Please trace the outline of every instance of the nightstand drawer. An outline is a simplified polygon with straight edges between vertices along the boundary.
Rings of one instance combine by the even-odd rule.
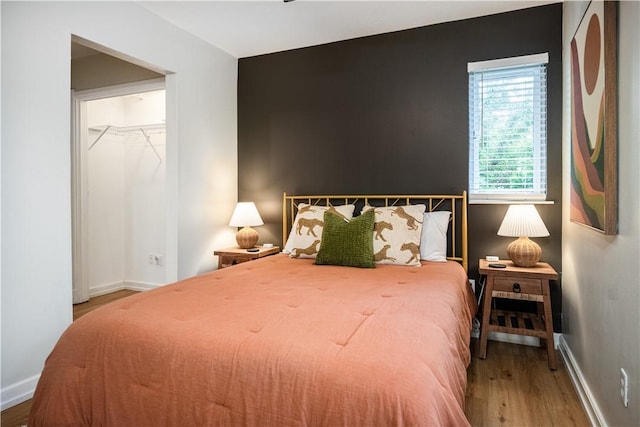
[[[281,249],[277,246],[271,246],[267,247],[261,246],[257,246],[250,253],[248,250],[235,247],[224,249],[214,251],[214,256],[218,256],[218,268],[228,267],[249,261],[279,253]]]
[[[219,263],[222,267],[226,267],[231,266],[252,260],[252,258],[244,256],[245,257],[241,256],[220,255]]]
[[[527,294],[542,295],[542,280],[536,279],[530,279],[519,277],[504,276],[502,277],[499,276],[494,279],[493,291],[520,293]]]

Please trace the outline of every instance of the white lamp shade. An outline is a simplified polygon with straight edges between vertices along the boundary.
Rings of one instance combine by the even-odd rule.
[[[508,208],[507,212],[497,233],[498,236],[519,237],[545,237],[550,235],[547,229],[534,205],[512,205]]]
[[[259,226],[264,224],[262,219],[254,203],[252,202],[239,202],[235,208],[229,224],[232,227]]]

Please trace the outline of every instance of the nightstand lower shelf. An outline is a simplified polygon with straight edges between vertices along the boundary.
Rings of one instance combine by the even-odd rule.
[[[533,313],[528,313],[512,311],[496,310],[492,310],[490,319],[490,323],[487,327],[488,331],[507,333],[530,336],[542,338],[547,338],[547,333],[543,317]]]

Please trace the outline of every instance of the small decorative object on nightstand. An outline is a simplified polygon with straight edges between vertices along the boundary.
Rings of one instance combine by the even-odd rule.
[[[267,256],[279,253],[281,249],[277,246],[268,247],[256,246],[257,251],[249,252],[245,249],[234,247],[214,251],[214,255],[218,257],[218,268],[229,267],[244,262],[253,260]]]
[[[546,341],[549,368],[553,370],[557,369],[557,360],[554,346],[552,316],[549,286],[549,280],[555,280],[558,276],[557,272],[547,263],[538,263],[536,267],[529,268],[517,267],[510,261],[500,261],[506,268],[492,268],[485,259],[479,259],[479,273],[486,276],[486,286],[484,290],[479,356],[480,360],[486,358],[488,333],[492,331],[537,337],[541,339],[541,344]],[[526,313],[498,310],[492,309],[492,298],[501,298],[517,300],[537,301],[537,313]]]

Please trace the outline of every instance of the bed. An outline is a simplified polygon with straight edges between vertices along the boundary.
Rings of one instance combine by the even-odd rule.
[[[464,414],[465,371],[470,361],[469,338],[476,303],[466,277],[466,196],[291,196],[283,195],[283,223],[285,250],[294,233],[311,238],[321,231],[295,230],[303,208],[309,211],[331,210],[335,206],[354,204],[356,211],[389,209],[395,219],[403,212],[418,200],[424,200],[425,213],[418,223],[427,223],[429,212],[450,211],[447,227],[439,233],[446,238],[446,255],[437,261],[415,260],[398,255],[377,261],[374,268],[360,268],[331,264],[317,265],[325,241],[316,257],[290,251],[215,271],[116,301],[81,317],[64,332],[46,362],[34,396],[28,425],[158,426],[163,425],[327,425],[369,426],[374,425],[469,425]],[[377,238],[387,247],[392,240],[387,227]],[[321,234],[323,240],[329,233],[329,222]],[[367,216],[365,211],[348,222]]]

